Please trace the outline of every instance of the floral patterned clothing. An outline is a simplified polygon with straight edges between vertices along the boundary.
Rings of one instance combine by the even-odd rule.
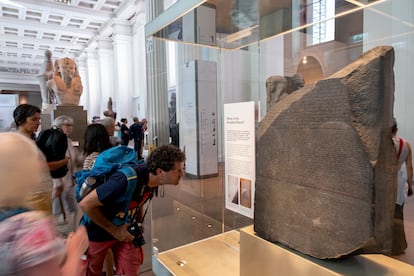
[[[22,275],[22,272],[35,266],[52,259],[56,257],[61,264],[64,261],[66,248],[63,239],[57,238],[52,218],[41,211],[27,211],[8,218],[0,222],[0,275]]]

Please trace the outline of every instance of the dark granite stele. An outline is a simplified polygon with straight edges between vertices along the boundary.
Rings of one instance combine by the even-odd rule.
[[[331,76],[312,85],[300,89],[273,105],[259,125],[256,158],[257,162],[254,223],[254,229],[257,235],[269,241],[281,243],[291,248],[311,256],[322,259],[334,259],[360,253],[377,253],[390,254],[392,242],[392,230],[397,181],[396,177],[397,165],[395,150],[391,139],[394,97],[394,49],[389,46],[379,46],[365,53],[357,60]]]

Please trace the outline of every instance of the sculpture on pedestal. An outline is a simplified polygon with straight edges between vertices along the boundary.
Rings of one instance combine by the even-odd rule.
[[[44,63],[37,78],[39,82],[40,86],[42,101],[42,129],[49,129],[55,118],[64,115],[73,118],[75,125],[70,138],[82,148],[84,134],[87,124],[87,115],[82,106],[79,106],[79,101],[83,91],[83,87],[75,61],[67,57],[58,59],[54,61],[52,59],[52,52],[46,49]]]
[[[110,96],[107,104],[107,110],[104,111],[103,114],[105,117],[110,117],[114,119],[116,119],[116,112],[113,111],[113,104],[112,99]]]
[[[56,98],[53,90],[47,87],[47,82],[53,78],[54,68],[52,58],[52,53],[50,50],[46,50],[44,54],[45,54],[45,60],[43,65],[40,71],[42,73],[36,77],[39,81],[41,92],[42,103],[42,107],[43,109],[48,108],[50,104],[56,104]]]
[[[47,81],[47,87],[53,90],[56,96],[58,105],[79,105],[79,101],[83,91],[82,83],[79,74],[76,63],[71,58],[65,57],[55,61],[55,68],[54,72],[53,79]]]

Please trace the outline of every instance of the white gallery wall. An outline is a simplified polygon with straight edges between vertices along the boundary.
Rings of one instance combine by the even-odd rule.
[[[395,53],[395,63],[394,67],[395,83],[395,89],[394,116],[397,120],[399,130],[398,134],[402,137],[409,140],[412,145],[414,142],[414,91],[413,83],[414,61],[414,1],[410,0],[397,0],[395,1],[388,1],[369,9],[364,9],[364,52],[376,46],[383,45],[390,45],[394,47]]]

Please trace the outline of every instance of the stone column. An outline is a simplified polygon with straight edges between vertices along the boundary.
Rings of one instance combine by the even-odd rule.
[[[147,75],[145,64],[143,64],[143,59],[145,59],[146,50],[145,49],[145,27],[146,19],[145,12],[141,9],[145,9],[145,4],[144,7],[138,7],[137,9],[138,13],[133,24],[132,29],[133,35],[132,40],[133,54],[134,52],[133,61],[133,88],[134,86],[133,94],[135,106],[134,105],[133,110],[139,118],[147,117],[147,107],[146,109],[147,101],[147,91],[146,87]],[[129,121],[132,122],[132,118],[128,118]]]
[[[114,76],[114,61],[112,41],[113,40],[100,38],[97,42],[98,47],[97,48],[98,59],[99,67],[99,73],[101,82],[100,83],[101,88],[100,92],[101,98],[100,107],[100,111],[99,116],[103,117],[103,111],[107,110],[107,104],[110,96],[113,100],[115,94]]]
[[[88,112],[89,120],[92,120],[93,116],[102,116],[100,112],[101,95],[100,94],[100,81],[98,65],[97,53],[96,48],[87,50],[87,56],[88,78],[89,82],[88,83],[88,89],[89,93],[88,102]]]
[[[126,22],[117,22],[114,26],[113,45],[114,49],[115,87],[115,92],[113,100],[114,102],[114,109],[117,113],[117,118],[129,118],[134,115],[131,102],[133,97],[133,73],[132,37],[131,26]]]
[[[147,111],[148,117],[149,142],[153,143],[154,137],[158,137],[158,145],[168,144],[169,140],[169,124],[168,101],[167,68],[165,42],[158,40],[153,37],[148,37],[146,41],[146,57],[147,79]],[[146,1],[146,8],[147,20],[150,21],[156,18],[163,10],[163,1],[159,0],[154,0],[152,1]]]
[[[83,87],[83,91],[82,96],[81,96],[79,105],[84,107],[85,110],[88,110],[89,106],[89,87],[88,70],[87,65],[86,58],[85,54],[82,54],[78,59],[77,64],[78,62],[78,68],[79,74],[81,78]]]

